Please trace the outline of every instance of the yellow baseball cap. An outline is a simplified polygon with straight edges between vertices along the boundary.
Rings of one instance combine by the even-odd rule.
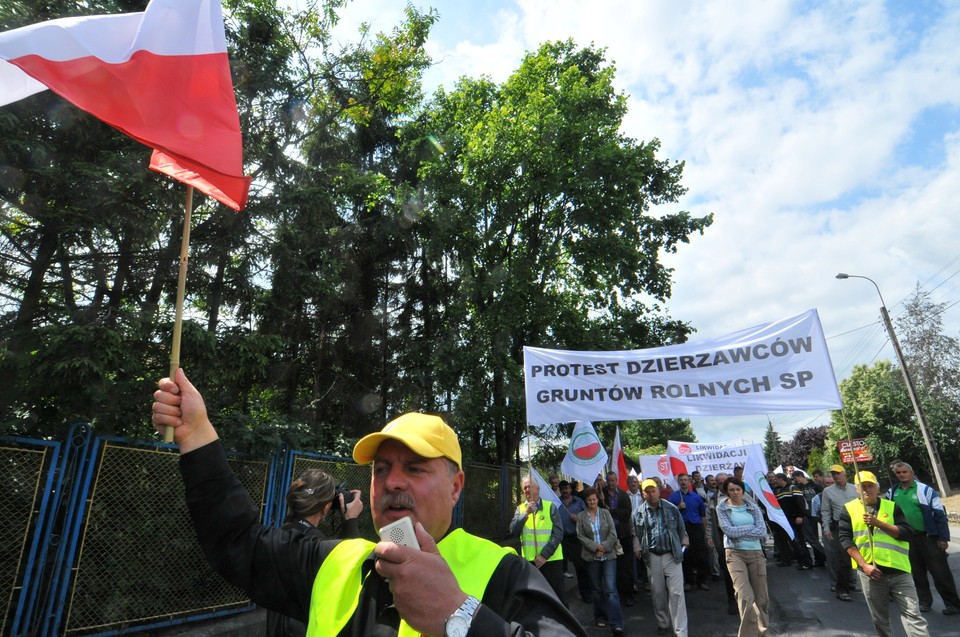
[[[641,490],[645,491],[648,487],[653,487],[657,488],[657,483],[652,479],[647,479],[643,481],[641,486]]]
[[[388,423],[381,431],[367,435],[357,442],[353,451],[353,459],[359,464],[368,464],[372,462],[380,444],[386,440],[397,440],[405,445],[418,455],[427,458],[446,457],[454,462],[462,469],[461,450],[456,433],[438,416],[412,412],[401,415]]]
[[[830,467],[829,471],[832,473],[845,473],[845,470],[843,466],[838,464],[835,464]]]
[[[879,483],[876,477],[872,472],[868,471],[860,471],[857,475],[855,480],[856,484],[867,482],[878,484]]]

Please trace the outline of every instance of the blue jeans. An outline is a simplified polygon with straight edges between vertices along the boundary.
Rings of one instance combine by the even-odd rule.
[[[613,628],[623,628],[624,626],[621,607],[616,585],[616,558],[609,558],[603,561],[594,561],[589,563],[589,572],[593,596],[594,616],[597,621],[605,621]]]

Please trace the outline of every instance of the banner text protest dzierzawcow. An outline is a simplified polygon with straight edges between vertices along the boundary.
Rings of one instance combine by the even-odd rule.
[[[719,338],[651,349],[603,352],[572,351],[525,347],[525,378],[528,422],[533,425],[586,420],[624,420],[687,417],[697,415],[723,416],[840,408],[842,404],[816,309],[804,314],[748,329]]]

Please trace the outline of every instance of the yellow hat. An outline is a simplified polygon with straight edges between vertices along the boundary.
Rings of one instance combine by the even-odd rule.
[[[879,483],[876,477],[872,472],[868,471],[860,471],[857,475],[855,480],[856,484],[860,484],[866,482],[870,482],[875,484],[879,484]]]
[[[835,464],[830,467],[829,471],[832,473],[845,473],[845,470],[843,466],[838,464]]]
[[[652,487],[651,486],[656,488],[658,486],[656,482],[652,479],[647,479],[643,481],[641,486],[641,490],[645,491],[648,487]]]
[[[407,413],[391,421],[381,431],[364,436],[354,447],[353,458],[359,464],[367,464],[372,462],[380,444],[386,440],[396,440],[404,444],[415,453],[425,458],[446,457],[454,462],[462,469],[460,447],[456,433],[438,416],[419,413]]]

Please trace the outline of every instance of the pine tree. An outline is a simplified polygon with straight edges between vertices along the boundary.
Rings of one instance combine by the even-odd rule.
[[[781,446],[781,440],[779,434],[774,430],[772,422],[768,421],[768,425],[764,439],[764,453],[767,463],[769,469],[772,469],[781,464],[779,455]]]

